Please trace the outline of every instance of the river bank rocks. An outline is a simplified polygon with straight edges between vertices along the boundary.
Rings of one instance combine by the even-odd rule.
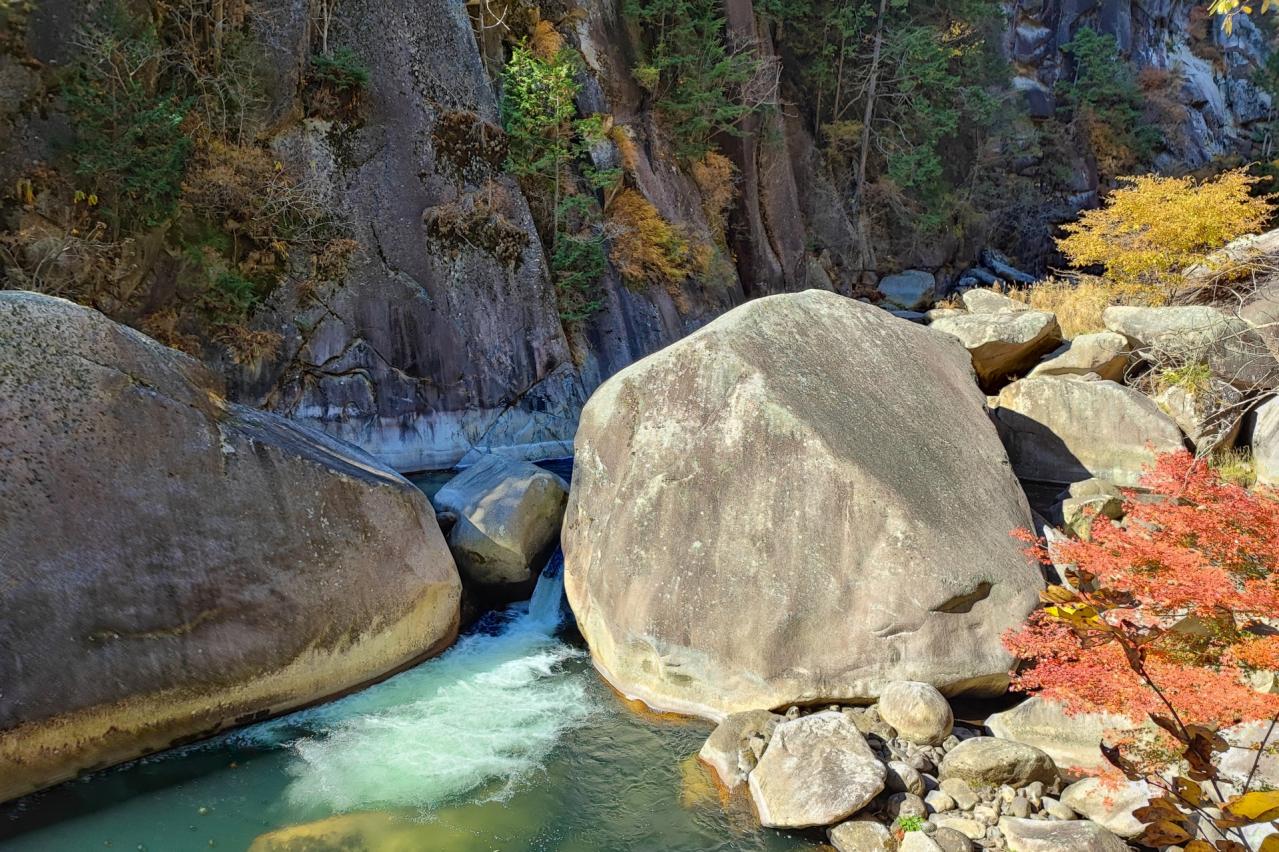
[[[234,725],[276,714],[368,683],[445,648],[456,635],[460,580],[429,505],[420,491],[358,449],[279,417],[226,402],[218,381],[199,363],[93,311],[59,299],[13,291],[0,293],[0,507],[0,685],[0,800]]]
[[[444,485],[432,500],[435,509],[452,524],[447,540],[464,580],[484,589],[509,588],[531,591],[531,584],[556,545],[567,499],[568,485],[558,476],[530,463],[489,454],[483,456]]]
[[[654,708],[718,719],[737,711],[814,701],[874,699],[893,679],[926,682],[949,694],[1003,692],[1010,660],[999,636],[1033,609],[1044,579],[1009,532],[1032,524],[1028,507],[977,389],[967,353],[954,339],[831,292],[809,292],[756,299],[613,377],[588,401],[577,436],[575,469],[563,536],[566,593],[597,667],[619,691]],[[782,458],[785,474],[770,475]]]
[[[795,828],[828,825],[828,839],[838,852],[901,852],[912,849],[972,850],[1073,849],[1128,850],[1123,838],[1135,837],[1133,811],[1149,799],[1149,790],[1140,785],[1116,786],[1117,796],[1109,797],[1094,778],[1066,785],[1053,758],[1035,746],[984,735],[984,730],[949,720],[947,735],[928,745],[905,736],[886,720],[901,717],[902,697],[921,695],[918,683],[888,683],[879,702],[869,706],[827,705],[807,708],[792,706],[783,714],[760,710],[730,715],[717,726],[699,756],[732,796],[747,796],[762,825]],[[1013,718],[1043,714],[1040,701]],[[937,695],[924,692],[929,707]],[[944,717],[954,720],[949,706]]]

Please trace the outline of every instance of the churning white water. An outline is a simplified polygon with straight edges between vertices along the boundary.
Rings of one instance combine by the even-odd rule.
[[[562,664],[581,653],[553,637],[562,615],[562,561],[557,556],[544,572],[527,607],[510,609],[489,631],[470,634],[442,656],[401,675],[375,689],[256,728],[247,735],[257,746],[295,737],[300,731],[324,735],[303,737],[293,742],[287,796],[296,808],[343,812],[381,808],[413,808],[425,811],[482,787],[484,798],[504,798],[541,765],[564,731],[581,723],[591,711],[583,679],[565,674]]]

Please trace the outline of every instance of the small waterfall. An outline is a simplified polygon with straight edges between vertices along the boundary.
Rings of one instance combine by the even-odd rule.
[[[563,570],[564,562],[562,551],[557,547],[538,579],[532,596],[529,601],[527,619],[532,627],[541,628],[548,634],[558,628],[562,620],[562,606],[564,590]]]

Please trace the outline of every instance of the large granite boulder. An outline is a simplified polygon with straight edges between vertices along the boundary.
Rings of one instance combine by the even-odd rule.
[[[447,647],[457,630],[460,584],[454,564],[425,497],[409,483],[357,449],[285,419],[225,402],[218,380],[196,361],[71,302],[27,293],[3,292],[0,306],[0,638],[0,800],[227,727],[310,703],[375,680]]]
[[[1101,752],[1101,744],[1108,736],[1113,737],[1132,728],[1134,723],[1124,717],[1106,713],[1067,713],[1061,703],[1036,696],[1028,699],[1010,709],[987,717],[986,725],[996,737],[1036,747],[1049,755],[1065,777],[1074,778],[1099,773],[1112,768]]]
[[[600,672],[622,693],[662,709],[718,718],[736,711],[829,699],[870,699],[893,679],[929,682],[947,694],[1001,691],[1010,660],[998,637],[1033,609],[1043,579],[1009,532],[1031,525],[1028,507],[991,425],[963,349],[952,339],[836,294],[810,291],[752,301],[609,380],[586,405],[577,437],[575,470],[563,537],[568,598]]]
[[[1279,486],[1279,398],[1274,398],[1261,405],[1257,410],[1252,439],[1252,447],[1257,479],[1261,485]]]
[[[1137,355],[1157,364],[1176,366],[1198,363],[1207,363],[1215,376],[1244,390],[1275,387],[1279,382],[1279,364],[1260,332],[1244,319],[1213,307],[1205,306],[1180,306],[1158,307],[1112,306],[1104,311],[1103,320],[1108,330],[1127,336]]]
[[[853,722],[840,712],[824,711],[781,723],[776,727],[767,748],[748,778],[749,789],[762,824],[769,827],[790,828],[833,825],[852,816],[883,790],[886,770]]]
[[[922,270],[908,270],[901,273],[886,276],[878,282],[877,289],[882,294],[886,306],[908,310],[917,310],[926,308],[932,303],[934,296],[935,280],[932,273]]]
[[[1062,332],[1053,313],[1032,310],[1020,311],[1005,310],[991,313],[973,313],[936,319],[929,327],[957,337],[969,351],[980,385],[988,392],[995,392],[1011,377],[1025,374],[1047,353],[1053,351],[1062,341]]]
[[[1157,454],[1184,449],[1183,436],[1176,424],[1150,399],[1136,390],[1112,381],[1089,380],[1078,377],[1050,375],[1025,378],[1010,385],[1000,393],[995,411],[1015,471],[1025,479],[1066,484],[1097,476],[1122,486],[1136,486],[1145,468],[1153,464]]]
[[[456,519],[448,534],[448,542],[464,579],[480,586],[526,585],[535,578],[558,540],[568,488],[563,479],[531,463],[488,454],[449,481],[433,498],[437,512],[453,514]]]
[[[1031,309],[1029,304],[1016,300],[997,290],[985,288],[973,288],[963,292],[961,299],[966,309],[972,313],[984,313],[1015,312],[1027,311]]]
[[[1052,375],[1081,375],[1095,374],[1104,379],[1122,382],[1131,358],[1131,349],[1126,337],[1112,332],[1098,332],[1078,336],[1064,344],[1031,370],[1029,376]]]

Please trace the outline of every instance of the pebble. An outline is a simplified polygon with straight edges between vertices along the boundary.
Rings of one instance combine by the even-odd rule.
[[[1042,802],[1043,809],[1052,819],[1059,820],[1072,820],[1076,818],[1075,812],[1069,807],[1063,804],[1054,798],[1050,797],[1043,797]]]
[[[945,780],[940,783],[940,789],[951,797],[959,809],[969,811],[978,804],[980,799],[967,782],[962,779],[953,778]]]
[[[924,798],[925,803],[936,812],[946,812],[956,809],[956,803],[952,797],[941,789],[929,791]]]

